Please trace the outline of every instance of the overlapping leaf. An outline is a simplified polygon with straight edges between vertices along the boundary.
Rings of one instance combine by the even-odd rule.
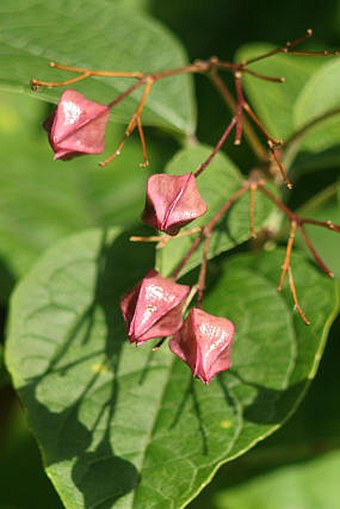
[[[36,78],[46,81],[62,81],[77,75],[51,69],[47,65],[51,60],[66,65],[112,71],[154,72],[181,66],[186,63],[184,52],[176,38],[157,22],[140,13],[106,0],[98,0],[95,4],[90,0],[55,0],[49,3],[42,0],[3,0],[0,9],[0,87],[21,92],[30,93],[30,79]],[[156,84],[149,98],[143,117],[145,123],[160,126],[184,134],[190,134],[195,126],[195,113],[193,103],[191,78],[185,75],[172,77]],[[91,78],[86,82],[74,85],[92,100],[108,103],[130,86],[133,81],[127,79],[105,78]],[[114,109],[115,118],[126,121],[136,108],[141,94],[141,89]],[[56,103],[61,93],[59,89],[45,89],[33,95]]]
[[[308,81],[299,95],[295,104],[293,113],[295,129],[300,129],[304,126],[311,123],[316,123],[304,135],[302,141],[302,148],[314,152],[318,152],[340,144],[340,89],[339,85],[340,77],[340,61],[335,59],[320,68]]]
[[[192,378],[187,367],[171,355],[166,346],[156,353],[151,353],[151,344],[136,349],[128,345],[118,303],[121,295],[139,279],[153,263],[150,247],[129,245],[127,235],[115,230],[108,232],[94,230],[66,239],[47,252],[16,290],[12,303],[6,359],[15,384],[27,409],[30,424],[42,448],[46,468],[67,509],[100,508],[130,508],[177,509],[184,506],[209,480],[219,464],[239,455],[279,426],[292,411],[315,373],[330,323],[336,310],[336,290],[334,284],[301,256],[293,256],[294,273],[301,303],[313,324],[307,328],[292,310],[292,300],[286,289],[279,295],[276,290],[278,273],[284,255],[283,251],[239,256],[226,262],[206,298],[206,309],[214,314],[226,316],[235,322],[237,333],[233,355],[233,371],[220,375],[207,387]]]

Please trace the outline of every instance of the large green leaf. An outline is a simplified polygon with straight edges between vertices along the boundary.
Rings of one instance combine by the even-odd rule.
[[[327,118],[322,121],[317,123],[311,128],[307,130],[302,142],[302,148],[315,152],[321,151],[340,144],[340,89],[339,85],[340,79],[340,61],[337,59],[322,66],[308,81],[299,95],[295,104],[293,114],[295,127],[296,131],[324,116]],[[326,116],[332,112],[332,116]]]
[[[307,328],[293,309],[292,299],[286,289],[279,295],[275,289],[284,251],[240,256],[227,260],[205,301],[206,309],[214,314],[227,316],[235,322],[237,333],[233,354],[233,370],[220,375],[208,387],[191,378],[188,368],[164,347],[156,353],[151,353],[151,345],[146,344],[137,349],[127,344],[119,306],[119,297],[139,279],[152,263],[149,246],[129,246],[127,236],[116,230],[109,232],[93,230],[64,240],[47,252],[17,288],[12,301],[6,358],[14,383],[27,409],[29,421],[42,449],[47,472],[68,509],[91,508],[182,508],[208,482],[219,465],[241,454],[280,426],[295,407],[316,371],[328,330],[337,306],[335,285],[299,254],[293,257],[294,274],[301,303],[312,322]]]
[[[249,97],[251,104],[271,135],[279,139],[287,139],[294,131],[295,127],[293,119],[293,112],[294,104],[300,92],[309,78],[318,68],[324,62],[318,58],[311,58],[288,55],[280,53],[267,59],[261,60],[249,66],[250,69],[263,74],[274,77],[285,77],[285,83],[274,83],[257,79],[246,74],[243,79],[246,92]],[[273,49],[275,47],[267,44],[253,43],[241,47],[236,56],[236,61],[242,61],[251,59]]]
[[[286,466],[268,474],[256,478],[251,481],[221,493],[216,498],[216,509],[285,509],[289,508],[310,509],[337,509],[339,502],[339,483],[340,455],[339,451],[334,451],[306,462]]]
[[[187,226],[182,231],[190,230],[195,227],[205,225],[242,184],[244,180],[238,169],[226,155],[219,153],[210,165],[197,179],[197,185],[208,206],[208,212],[202,217]],[[245,194],[231,209],[230,211],[214,230],[211,239],[209,247],[209,258],[234,247],[250,238],[249,215],[249,193]],[[166,167],[166,172],[170,174],[181,174],[195,171],[208,157],[213,149],[205,146],[195,146],[179,151]],[[159,252],[157,260],[157,266],[164,275],[169,275],[181,260],[190,247],[193,241],[193,235],[171,239]],[[255,226],[257,230],[262,226],[272,210],[271,203],[258,193],[256,197],[255,214]],[[201,245],[187,263],[186,270],[197,266],[202,258],[203,245]]]
[[[145,200],[145,183],[148,172],[140,169],[138,165],[143,158],[138,138],[129,140],[120,158],[104,169],[98,169],[98,157],[82,157],[67,162],[53,161],[52,152],[48,144],[47,137],[42,131],[40,124],[44,114],[42,110],[43,104],[26,97],[2,92],[0,96],[0,134],[2,141],[0,148],[0,155],[2,163],[0,178],[1,191],[0,198],[0,268],[1,276],[0,295],[5,298],[9,293],[16,278],[26,272],[36,258],[44,249],[63,236],[88,227],[118,224],[127,225],[138,222]],[[167,152],[157,150],[157,144],[150,141],[149,145],[150,167],[154,170],[162,164]],[[108,129],[107,144],[115,146],[124,131],[122,127],[112,123]]]
[[[35,78],[47,81],[57,81],[67,79],[76,75],[51,69],[47,65],[49,61],[55,61],[61,64],[102,70],[153,72],[185,65],[186,61],[183,49],[173,35],[156,21],[140,13],[106,0],[99,0],[94,3],[90,0],[55,0],[48,2],[41,0],[2,0],[0,8],[0,87],[30,93],[30,79]],[[195,125],[195,115],[193,103],[191,77],[183,75],[169,78],[157,83],[152,91],[143,115],[144,123],[165,127],[181,133],[191,134]],[[74,86],[90,98],[106,103],[113,99],[131,85],[131,80],[111,78],[94,78]],[[126,100],[114,109],[115,118],[126,121],[133,112],[143,91],[139,90],[134,93],[133,97]],[[33,95],[56,103],[62,92],[58,89],[45,89]]]

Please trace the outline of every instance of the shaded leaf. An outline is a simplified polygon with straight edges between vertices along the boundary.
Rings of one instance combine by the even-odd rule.
[[[321,508],[336,509],[338,505],[338,484],[340,464],[340,454],[337,450],[309,461],[284,467],[264,475],[260,476],[251,481],[216,495],[216,509],[285,509],[289,507],[303,509],[317,509]]]
[[[210,165],[197,179],[197,185],[208,206],[208,211],[205,215],[191,223],[180,231],[189,231],[198,226],[204,226],[233,194],[237,190],[241,187],[244,180],[238,169],[226,155],[219,153]],[[209,249],[209,258],[234,247],[250,238],[249,215],[249,197],[247,192],[231,209],[214,230],[211,239]],[[164,275],[169,275],[179,263],[191,245],[195,236],[190,235],[172,239],[159,251],[157,259],[157,266]],[[210,154],[212,149],[205,146],[196,146],[179,151],[169,163],[166,168],[167,173],[176,175],[195,171]],[[269,216],[273,206],[263,196],[257,193],[255,208],[255,226],[257,231]],[[202,257],[203,244],[189,260],[186,266],[186,271],[200,264]]]
[[[95,5],[91,0],[55,0],[51,3],[40,0],[3,0],[0,6],[0,87],[30,94],[30,80],[34,78],[46,81],[61,81],[74,77],[75,73],[68,73],[49,68],[47,64],[52,61],[65,65],[101,70],[153,72],[181,66],[186,63],[184,51],[174,36],[156,21],[140,13],[106,0],[98,0]],[[189,134],[194,130],[195,122],[191,77],[184,75],[169,78],[155,85],[143,114],[144,123],[160,126],[182,133]],[[131,85],[131,79],[103,78],[91,78],[86,82],[73,85],[91,100],[106,103],[111,101]],[[126,122],[136,108],[142,92],[138,90],[129,98],[114,109],[115,118]],[[33,96],[56,103],[61,94],[61,90],[44,88],[41,92],[35,92]]]
[[[233,319],[237,330],[232,371],[220,375],[207,387],[191,378],[188,368],[164,347],[154,354],[148,344],[136,349],[128,345],[118,303],[120,296],[150,268],[152,250],[147,246],[129,246],[126,234],[93,230],[64,240],[47,252],[18,287],[12,301],[6,360],[15,384],[27,409],[30,424],[43,450],[46,469],[67,509],[97,507],[102,509],[151,507],[156,509],[181,508],[208,482],[219,465],[241,454],[279,427],[296,406],[317,368],[328,330],[336,309],[336,286],[300,255],[293,256],[294,273],[301,304],[313,323],[307,328],[292,310],[293,304],[286,287],[281,295],[276,290],[278,274],[284,255],[283,251],[239,256],[227,261],[205,302],[206,311]]]

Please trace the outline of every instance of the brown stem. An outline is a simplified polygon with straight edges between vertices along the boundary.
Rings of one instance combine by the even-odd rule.
[[[85,73],[91,76],[114,77],[123,77],[142,79],[145,75],[144,73],[136,72],[125,72],[105,71],[91,70],[84,68],[73,67],[60,64],[54,62],[50,62],[49,65],[51,67],[67,71],[78,73],[85,74]]]
[[[244,109],[247,113],[252,119],[265,136],[267,140],[271,142],[274,147],[283,145],[281,140],[277,140],[270,135],[261,122],[253,110],[247,102],[244,102],[243,107]]]
[[[282,147],[283,143],[281,140],[277,140],[270,135],[261,122],[253,110],[248,103],[244,101],[243,108],[257,125],[264,135],[266,137],[269,149],[272,156],[288,189],[292,189],[293,185],[289,180],[285,171],[284,167],[277,154],[276,150],[280,147]]]
[[[296,289],[293,277],[292,269],[290,265],[288,267],[288,271],[290,290],[293,297],[294,303],[296,309],[300,315],[300,316],[306,325],[310,325],[311,322],[309,321],[304,312],[299,304],[297,296]]]
[[[263,181],[258,181],[258,187],[259,191],[272,201],[277,207],[279,207],[290,220],[292,224],[296,224],[300,231],[306,244],[314,258],[317,263],[323,271],[330,277],[334,277],[334,274],[329,270],[320,257],[311,242],[307,234],[303,224],[313,224],[318,226],[325,227],[333,231],[340,232],[340,225],[335,225],[329,221],[319,221],[311,219],[305,218],[301,218],[293,212],[280,200],[271,193],[264,185]]]
[[[31,80],[31,89],[34,90],[38,90],[40,86],[53,87],[67,86],[85,79],[89,77],[92,74],[86,73],[83,74],[70,79],[58,82],[50,82],[34,79]]]
[[[219,210],[207,224],[203,227],[199,236],[195,240],[188,250],[184,257],[172,273],[170,278],[176,279],[179,275],[181,271],[189,260],[200,244],[205,237],[210,237],[213,230],[217,223],[236,201],[249,189],[250,183],[246,180],[241,187],[227,200]]]
[[[296,233],[297,225],[296,221],[292,221],[291,223],[291,227],[289,237],[287,244],[286,252],[284,262],[282,266],[282,269],[280,278],[277,290],[281,292],[286,273],[290,264],[291,253]]]
[[[245,181],[241,187],[229,198],[221,208],[204,228],[205,232],[211,232],[214,228],[218,222],[223,216],[238,199],[248,190],[250,185],[249,181]]]
[[[278,156],[276,151],[276,147],[274,146],[270,140],[268,140],[268,143],[270,151],[275,162],[280,172],[281,176],[285,183],[288,189],[292,189],[293,185],[288,178],[284,167]]]
[[[139,84],[145,82],[145,88],[144,90],[138,106],[135,112],[132,116],[124,135],[115,152],[109,157],[104,161],[99,163],[100,166],[105,166],[111,162],[115,158],[120,155],[122,149],[126,141],[132,133],[138,124],[145,105],[145,103],[153,85],[154,81],[153,79],[148,77],[146,80],[141,80],[131,87],[130,88],[130,94],[132,90],[136,89]],[[142,146],[144,157],[144,164],[148,165],[144,135],[140,124],[139,130]]]
[[[179,275],[181,271],[184,267],[192,255],[198,247],[200,244],[203,238],[203,232],[201,232],[201,233],[195,240],[188,250],[184,257],[173,272],[172,271],[171,278],[176,279]]]
[[[247,68],[242,68],[242,72],[245,73],[246,73],[252,76],[260,79],[266,81],[277,83],[281,83],[285,82],[285,78],[283,77],[274,77],[262,74],[263,73],[256,72]]]
[[[209,234],[205,234],[204,247],[203,255],[202,260],[201,267],[198,280],[198,304],[197,302],[198,307],[202,309],[203,305],[203,298],[205,287],[206,276],[208,257],[209,246],[211,237],[211,232],[207,233]]]
[[[210,69],[211,65],[211,61],[204,61],[198,60],[192,64],[178,68],[163,71],[151,74],[150,75],[155,81],[171,76],[182,74],[191,73],[205,73]]]
[[[200,166],[194,173],[194,176],[197,178],[209,165],[220,150],[222,147],[226,139],[235,125],[236,121],[236,117],[233,117],[233,118],[225,130],[222,136],[213,150],[207,159]]]
[[[143,129],[140,117],[138,115],[137,120],[137,126],[140,138],[144,162],[140,163],[140,167],[144,168],[148,167],[149,163],[146,146],[145,138]]]
[[[340,225],[335,224],[331,221],[328,220],[324,221],[320,221],[312,219],[306,218],[302,218],[297,215],[293,212],[278,198],[265,187],[265,183],[261,180],[257,182],[257,186],[260,192],[273,202],[276,206],[280,208],[288,218],[292,221],[296,221],[298,225],[309,224],[324,227],[331,230],[336,232],[340,232]]]
[[[241,72],[238,71],[234,73],[234,79],[235,87],[237,98],[237,104],[236,127],[236,133],[234,145],[241,145],[242,131],[243,109],[245,102],[242,87],[241,80],[242,76]]]
[[[339,51],[330,51],[324,50],[322,51],[314,51],[310,52],[298,51],[289,51],[290,56],[291,55],[300,56],[319,56],[323,57],[332,56],[338,56],[340,53]]]
[[[261,161],[267,161],[268,159],[267,153],[256,133],[246,118],[243,118],[243,131],[248,141],[250,146],[260,162]],[[237,113],[237,103],[233,97],[229,90],[215,69],[213,69],[209,75],[214,85],[218,91],[233,114]]]
[[[174,237],[166,234],[165,235],[147,236],[131,236],[128,241],[135,242],[155,242],[158,244],[157,248],[161,248],[165,246],[167,242],[174,238]],[[202,227],[196,227],[189,230],[183,230],[176,234],[176,239],[179,238],[198,233],[202,231]]]
[[[322,270],[330,277],[334,277],[334,273],[329,270],[320,257],[317,252],[310,240],[305,229],[304,228],[302,224],[299,224],[298,226],[306,244],[315,260]]]
[[[259,181],[258,183],[258,187],[259,191],[263,194],[269,199],[278,207],[279,207],[290,220],[293,221],[299,222],[299,218],[279,199],[266,188],[264,183],[263,181]]]
[[[310,224],[325,227],[333,231],[340,232],[340,225],[337,225],[333,223],[333,222],[329,220],[325,221],[320,221],[312,219],[306,218],[300,218],[300,224]]]
[[[303,42],[307,39],[312,36],[312,30],[308,28],[305,35],[297,39],[292,42],[288,42],[284,45],[264,53],[263,54],[243,62],[242,63],[243,66],[246,66],[252,63],[257,62],[266,58],[268,58],[276,54],[281,53],[286,53],[290,52],[290,49]]]
[[[127,97],[134,91],[140,87],[144,82],[144,80],[139,80],[138,82],[131,86],[125,91],[121,94],[115,99],[109,103],[108,102],[107,107],[112,108],[114,107],[123,100]]]

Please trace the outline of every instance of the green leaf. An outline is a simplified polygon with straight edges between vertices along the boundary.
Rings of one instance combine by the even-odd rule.
[[[340,79],[340,60],[333,60],[322,66],[308,81],[299,95],[295,104],[293,113],[295,129],[298,130],[322,117],[327,117],[323,120],[318,122],[312,127],[307,130],[302,140],[301,148],[309,151],[318,152],[340,144],[340,89],[339,85]]]
[[[197,180],[198,187],[208,206],[207,214],[183,228],[182,232],[196,227],[205,225],[242,184],[244,180],[238,169],[227,156],[220,152],[213,161]],[[250,238],[249,217],[249,193],[240,198],[230,211],[214,230],[211,239],[209,247],[209,259],[236,246]],[[157,266],[163,275],[169,275],[176,267],[190,247],[193,241],[193,234],[183,237],[173,238],[159,251],[157,259]],[[170,174],[181,174],[195,171],[208,157],[213,149],[205,146],[194,146],[178,152],[166,167],[166,172]],[[258,193],[256,197],[255,212],[255,228],[259,229],[272,211],[272,204]],[[192,256],[188,262],[185,269],[187,271],[200,264],[202,259],[203,245],[201,245]]]
[[[61,89],[44,89],[40,92],[30,93],[30,80],[34,78],[46,81],[61,81],[74,77],[76,74],[48,68],[48,62],[53,61],[65,65],[101,70],[116,71],[152,72],[179,67],[187,63],[184,51],[174,35],[156,21],[140,13],[106,0],[98,0],[95,4],[90,0],[55,0],[49,3],[42,0],[2,0],[0,10],[0,87],[30,94],[39,98],[56,103],[61,94]],[[192,80],[190,76],[183,75],[168,78],[155,84],[143,113],[143,122],[169,129],[178,133],[191,134],[195,127],[195,114],[193,100]],[[74,86],[88,97],[107,104],[128,88],[132,83],[131,79],[103,78],[94,77]],[[126,122],[137,106],[143,90],[139,90],[114,109],[115,118]]]
[[[1,92],[0,97],[0,111],[5,112],[0,118],[0,133],[1,137],[0,154],[2,165],[0,176],[1,193],[0,198],[0,263],[1,281],[0,294],[3,299],[7,297],[16,279],[27,271],[44,249],[60,238],[81,229],[97,226],[106,226],[112,224],[130,225],[137,222],[144,205],[147,172],[140,170],[139,165],[142,159],[141,147],[137,138],[128,140],[121,157],[105,168],[101,169],[97,166],[98,157],[82,157],[67,162],[53,161],[46,134],[42,132],[40,124],[43,117],[42,104],[22,96]],[[154,142],[150,139],[149,148],[150,166],[153,171],[163,163],[166,153],[161,153]],[[113,123],[108,129],[107,145],[113,144],[114,149],[123,134],[123,128]]]
[[[334,184],[315,196],[298,211],[299,216],[322,221],[331,221],[335,224],[340,224],[340,184]],[[340,280],[340,262],[339,258],[340,240],[340,234],[323,227],[310,225],[305,225],[305,228],[312,243],[323,260],[328,267],[334,274],[336,278]],[[310,252],[300,238],[298,241],[311,256]]]
[[[245,90],[250,99],[250,103],[253,107],[266,128],[273,137],[284,140],[290,136],[294,131],[295,127],[293,119],[293,112],[294,104],[300,92],[309,78],[318,68],[323,61],[319,58],[313,58],[294,56],[281,53],[255,63],[250,65],[248,69],[273,77],[285,77],[285,83],[275,83],[257,79],[245,74],[243,78]],[[236,61],[242,61],[251,59],[273,49],[273,45],[254,43],[245,45],[239,49],[236,55]]]
[[[333,451],[309,461],[277,469],[273,472],[258,477],[246,483],[242,483],[237,487],[228,490],[216,496],[216,509],[285,509],[289,508],[310,509],[334,509],[338,506],[339,490],[340,452]]]
[[[116,4],[124,6],[129,8],[132,10],[136,10],[144,12],[148,12],[149,9],[150,11],[150,0],[110,0],[116,2]]]
[[[294,274],[301,303],[312,322],[307,328],[293,309],[292,298],[285,288],[281,295],[276,292],[277,279],[284,256],[284,251],[239,256],[227,260],[205,301],[206,311],[229,318],[235,322],[237,334],[233,354],[233,370],[219,376],[208,386],[192,379],[188,368],[165,347],[152,354],[150,343],[136,349],[127,343],[118,300],[148,269],[152,263],[150,246],[129,245],[126,234],[94,230],[65,239],[46,253],[17,288],[12,301],[6,356],[7,365],[28,413],[28,419],[42,449],[47,472],[67,509],[100,508],[126,508],[180,509],[199,492],[221,464],[238,456],[279,427],[296,406],[315,374],[330,324],[336,311],[336,289],[334,284],[300,255],[293,255]]]

